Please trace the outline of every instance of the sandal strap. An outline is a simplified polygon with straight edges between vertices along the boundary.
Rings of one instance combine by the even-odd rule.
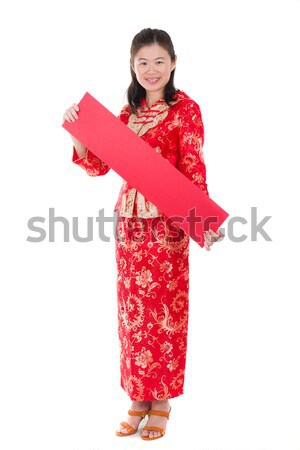
[[[131,425],[126,422],[121,422],[121,425],[125,428],[127,428],[128,432],[134,432],[135,430]]]
[[[156,431],[160,433],[162,434],[160,435],[164,435],[165,434],[165,430],[162,428],[155,426],[145,426],[144,428],[143,426],[142,433],[145,430],[152,431]]]
[[[148,414],[149,410],[145,411],[138,411],[132,410],[128,410],[128,414],[132,416],[138,416],[143,418]]]
[[[167,411],[162,411],[150,409],[149,413],[147,414],[151,415],[155,415],[160,416],[167,417],[168,420],[169,418],[169,414],[170,416],[171,407],[168,413]]]

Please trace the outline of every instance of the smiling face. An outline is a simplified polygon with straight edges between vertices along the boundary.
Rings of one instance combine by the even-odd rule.
[[[163,97],[165,87],[169,80],[172,71],[176,65],[176,61],[172,62],[169,53],[164,48],[157,44],[143,46],[136,54],[133,63],[133,69],[136,75],[136,77],[141,86],[147,91],[147,97],[157,100]]]

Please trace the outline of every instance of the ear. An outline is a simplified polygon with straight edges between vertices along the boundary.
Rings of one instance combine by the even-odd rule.
[[[175,69],[177,61],[177,56],[175,56],[175,60],[173,62],[172,60],[171,67],[171,71],[173,71]]]

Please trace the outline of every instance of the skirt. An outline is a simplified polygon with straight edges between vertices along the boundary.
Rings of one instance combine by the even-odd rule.
[[[183,230],[169,222],[166,216],[152,218],[122,217],[118,215],[115,234],[115,250],[117,270],[118,335],[120,348],[120,385],[132,401],[147,401],[169,399],[183,394],[186,359],[188,326],[189,288],[189,237]]]

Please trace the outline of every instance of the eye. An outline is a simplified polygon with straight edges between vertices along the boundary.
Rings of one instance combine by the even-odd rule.
[[[157,61],[157,64],[163,64],[163,61]]]

